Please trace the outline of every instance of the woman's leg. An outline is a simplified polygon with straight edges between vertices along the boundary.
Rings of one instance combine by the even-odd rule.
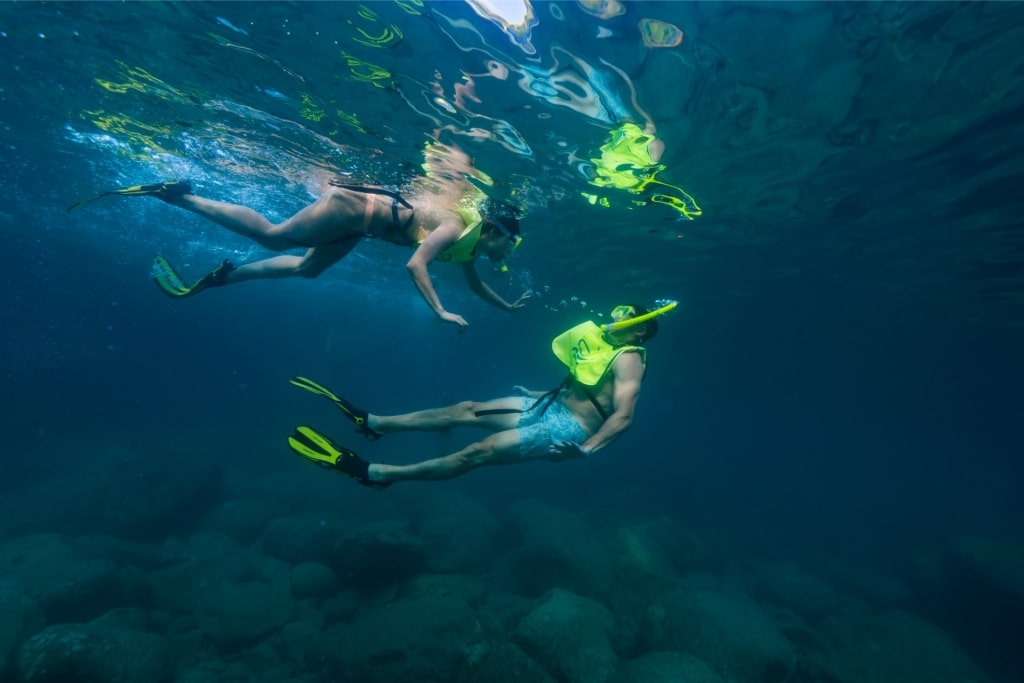
[[[406,480],[436,480],[453,478],[481,466],[496,465],[504,465],[521,462],[519,429],[509,429],[492,435],[453,454],[408,465],[390,465],[375,463],[369,465],[368,476],[371,482],[385,484]]]
[[[363,221],[365,200],[359,195],[342,190],[332,189],[317,201],[301,210],[282,223],[275,224],[253,209],[244,206],[217,201],[189,194],[166,197],[164,201],[201,216],[235,233],[253,240],[262,246],[273,251],[281,251],[298,247],[333,243],[349,234],[361,234],[359,228]]]
[[[439,431],[461,426],[472,426],[494,431],[510,430],[517,427],[524,401],[523,397],[509,397],[485,402],[465,401],[448,407],[424,410],[392,416],[367,415],[367,423],[371,429],[381,434],[403,431]],[[502,411],[493,414],[489,411]]]
[[[310,248],[304,256],[283,255],[242,265],[227,274],[226,284],[255,279],[271,279],[298,276],[314,278],[346,255],[357,245],[362,237],[358,235],[339,244]]]

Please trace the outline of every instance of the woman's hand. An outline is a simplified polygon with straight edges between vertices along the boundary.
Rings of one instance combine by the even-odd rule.
[[[508,311],[513,312],[525,306],[525,301],[530,298],[531,298],[533,293],[532,290],[528,290],[519,296],[519,297],[514,303],[510,304]]]
[[[459,331],[461,332],[468,328],[468,322],[460,315],[445,311],[441,311],[438,316],[442,321],[455,324],[459,326]]]

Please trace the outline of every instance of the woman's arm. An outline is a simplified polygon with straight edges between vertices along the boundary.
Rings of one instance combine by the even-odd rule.
[[[513,312],[525,306],[525,300],[531,297],[531,292],[525,292],[513,303],[508,302],[490,288],[480,277],[475,265],[476,260],[463,263],[463,271],[470,289],[479,297],[485,301],[507,312]]]
[[[429,274],[428,267],[438,254],[456,242],[462,229],[457,220],[451,220],[443,223],[431,232],[417,248],[405,267],[410,274],[417,289],[426,303],[442,321],[453,323],[464,329],[469,323],[460,315],[447,312],[440,301]]]

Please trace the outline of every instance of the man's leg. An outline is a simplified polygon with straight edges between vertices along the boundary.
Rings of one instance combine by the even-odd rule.
[[[439,431],[462,426],[477,427],[495,432],[514,429],[518,423],[525,400],[521,397],[509,397],[485,402],[464,401],[444,408],[430,409],[392,416],[367,415],[367,423],[372,430],[381,434],[403,431]]]
[[[369,464],[368,476],[371,482],[386,485],[397,481],[420,480],[439,480],[453,478],[478,467],[492,465],[504,465],[520,462],[520,437],[518,429],[510,429],[496,433],[453,454],[408,465],[399,466],[374,463]]]

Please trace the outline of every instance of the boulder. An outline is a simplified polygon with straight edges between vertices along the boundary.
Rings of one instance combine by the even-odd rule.
[[[235,648],[250,644],[279,628],[289,621],[296,610],[289,567],[280,561],[241,547],[232,539],[214,534],[195,534],[184,546],[188,559],[168,568],[149,574],[152,597],[156,605],[171,615],[191,617],[202,633],[224,647]]]
[[[609,639],[615,619],[605,606],[591,599],[579,596],[562,589],[555,589],[546,596],[543,602],[524,616],[512,634],[512,641],[557,679],[573,683],[603,683],[611,678],[619,662]]]
[[[290,573],[292,595],[297,599],[312,598],[323,598],[332,594],[337,585],[337,578],[333,570],[325,565],[314,562],[304,562],[291,568]]]
[[[506,642],[498,645],[488,652],[467,678],[467,683],[556,683],[556,679],[551,676],[544,668],[514,644]]]
[[[211,509],[200,523],[200,530],[211,533],[220,533],[235,539],[244,545],[250,544],[266,532],[270,525],[281,513],[281,507],[265,497],[263,498],[235,498],[227,500]]]
[[[580,594],[594,597],[603,595],[615,577],[615,553],[581,517],[534,500],[525,500],[513,504],[508,511],[508,517],[520,540],[518,548],[498,562],[495,570],[505,590],[533,597],[541,595],[553,586],[559,586]]]
[[[772,620],[753,599],[733,588],[725,588],[717,578],[703,575],[689,575],[681,581],[672,581],[650,576],[618,584],[610,593],[613,609],[619,618],[631,620],[639,626],[643,652],[666,650],[690,652],[726,679],[753,680],[768,683],[785,680],[793,672],[798,652]]]
[[[14,539],[0,545],[0,574],[6,578],[9,585],[31,598],[43,610],[49,622],[84,620],[94,618],[122,601],[123,589],[116,566],[110,560],[91,557],[81,552],[76,545],[57,534],[38,534]]]
[[[43,627],[44,621],[43,612],[33,600],[19,590],[9,585],[0,584],[0,680],[4,680],[4,675],[8,670],[12,655],[23,640]]]
[[[778,605],[790,608],[802,616],[813,619],[819,619],[836,612],[840,603],[839,595],[831,585],[791,562],[764,562],[755,567],[754,594]]]
[[[847,625],[847,642],[830,658],[829,669],[834,679],[847,683],[858,683],[869,680],[932,683],[971,681],[979,682],[990,680],[949,635],[935,625],[919,617],[900,610],[890,610],[878,615],[873,615],[861,622]]]
[[[725,683],[725,679],[721,677],[705,663],[689,654],[673,651],[661,651],[648,653],[625,663],[610,683]]]
[[[22,644],[17,655],[17,667],[20,679],[24,683],[129,683],[159,683],[170,680],[173,673],[160,638],[153,634],[88,624],[55,624],[45,629]]]
[[[462,600],[454,596],[425,596],[412,599],[401,599],[374,607],[365,607],[355,614],[352,622],[338,622],[328,629],[325,638],[329,660],[328,670],[334,674],[334,680],[349,680],[364,683],[405,683],[409,681],[453,681],[479,664],[488,651],[481,627],[472,609]]]

